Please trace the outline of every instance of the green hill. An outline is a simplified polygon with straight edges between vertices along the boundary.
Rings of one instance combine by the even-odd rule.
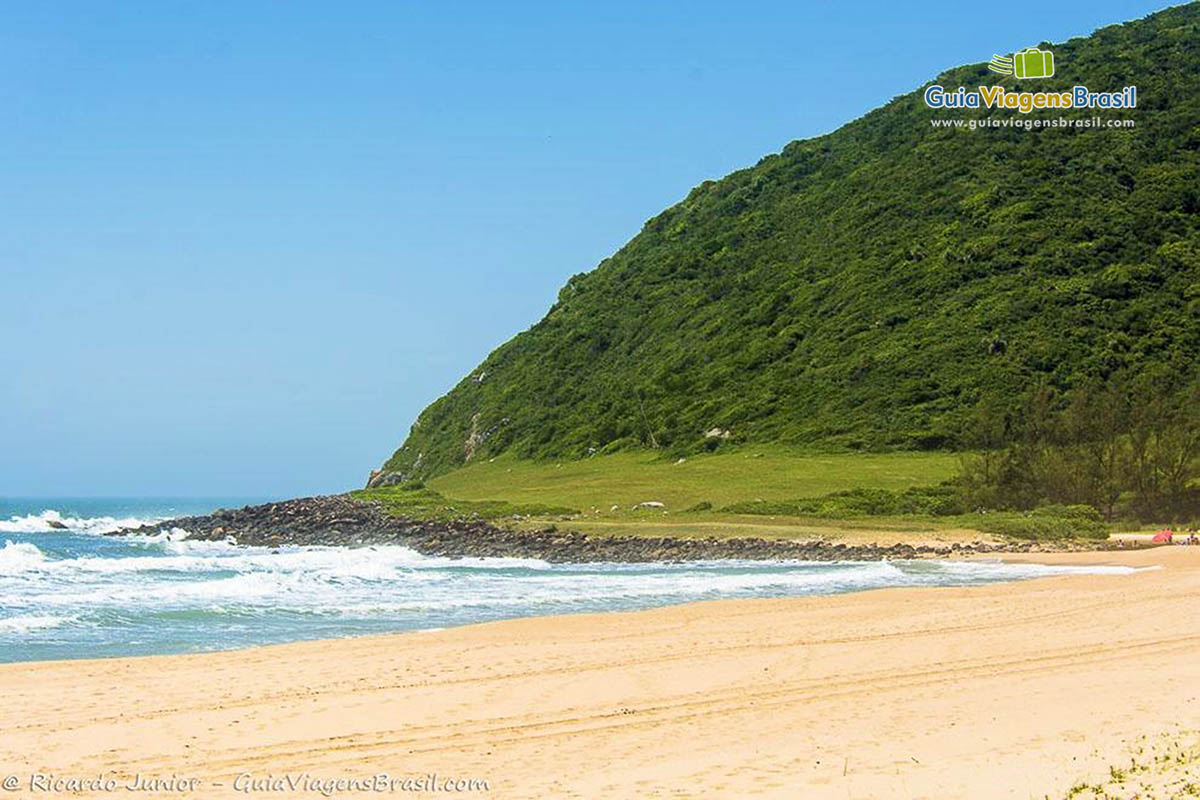
[[[385,470],[425,477],[495,455],[566,458],[646,447],[682,454],[742,442],[772,442],[849,449],[940,449],[957,445],[967,413],[985,395],[1015,398],[1038,380],[1063,390],[1119,371],[1133,375],[1196,374],[1200,352],[1200,5],[1191,4],[1053,46],[1057,75],[1037,82],[998,76],[983,63],[950,69],[933,81],[949,90],[999,84],[1013,91],[1069,91],[1075,84],[1106,92],[1137,85],[1137,109],[1096,111],[930,110],[920,88],[823,137],[793,142],[753,167],[698,186],[681,202],[648,221],[641,232],[592,271],[570,279],[543,320],[496,349],[476,370],[423,412]],[[1135,120],[1133,128],[947,128],[931,119],[1080,119]]]

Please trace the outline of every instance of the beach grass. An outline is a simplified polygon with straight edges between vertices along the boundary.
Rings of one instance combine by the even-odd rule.
[[[1077,783],[1066,794],[1067,800],[1128,800],[1132,798],[1167,798],[1200,797],[1200,734],[1193,730],[1177,729],[1154,736],[1142,736],[1130,743],[1128,760],[1108,766],[1107,774]]]

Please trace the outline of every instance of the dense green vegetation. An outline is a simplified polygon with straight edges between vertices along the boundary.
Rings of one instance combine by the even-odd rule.
[[[968,511],[963,504],[960,489],[948,484],[934,487],[911,487],[902,491],[857,488],[833,493],[820,497],[778,502],[761,500],[747,501],[732,504],[720,510],[731,513],[846,518],[861,516],[924,515],[940,516],[959,515]]]
[[[963,457],[962,473],[957,481],[964,503],[975,508],[1032,509],[1048,504],[1073,504],[1091,507],[1108,519],[1169,522],[1200,521],[1200,380],[1189,386],[1176,386],[1179,376],[1150,374],[1132,380],[1124,372],[1112,376],[1104,383],[1085,383],[1063,394],[1044,384],[1033,387],[1015,403],[1006,405],[1001,398],[990,397],[976,407],[968,430],[974,451]]]
[[[1109,535],[1109,529],[1100,518],[1099,514],[1093,507],[1085,505],[1051,505],[1040,507],[1022,515],[1006,514],[995,514],[985,517],[977,517],[975,524],[978,529],[986,532],[1015,538],[1045,541],[1077,538],[1106,539]]]
[[[965,528],[1014,538],[1046,541],[1079,538],[1106,539],[1110,530],[1094,506],[1083,504],[1070,505],[1047,504],[1019,513],[1011,512],[969,513],[961,484],[948,482],[934,487],[913,487],[900,492],[878,489],[870,490],[856,489],[788,502],[754,501],[730,504],[722,512],[790,517],[811,517],[844,520],[866,517],[886,517],[891,524],[897,519],[934,517],[953,518],[954,523]]]
[[[1099,116],[1137,120],[1135,129],[963,130],[931,127],[931,118],[1017,117],[1014,111],[932,111],[924,105],[921,87],[826,136],[792,143],[752,167],[698,186],[681,202],[650,220],[636,237],[592,271],[571,278],[544,319],[493,352],[475,371],[423,412],[385,469],[424,478],[503,454],[530,459],[566,459],[644,448],[674,457],[750,443],[796,443],[835,449],[934,449],[964,446],[972,410],[986,397],[1009,406],[1035,385],[1061,393],[1114,375],[1195,375],[1200,352],[1200,8],[1194,3],[1054,46],[1058,75],[1033,86],[988,72],[984,64],[956,67],[935,80],[948,89],[1000,83],[1011,89],[1065,90],[1079,83],[1100,91],[1138,85],[1138,109]],[[1032,116],[1089,117],[1095,113],[1054,111]]]

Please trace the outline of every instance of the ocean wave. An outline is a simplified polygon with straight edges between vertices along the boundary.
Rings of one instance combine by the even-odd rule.
[[[268,551],[221,557],[173,556],[61,559],[38,565],[43,581],[36,591],[37,607],[55,609],[98,608],[184,609],[221,607],[344,616],[373,616],[394,613],[540,609],[542,613],[588,607],[615,607],[629,603],[639,606],[657,599],[674,602],[730,596],[834,593],[903,584],[905,574],[889,561],[801,566],[784,569],[747,565],[718,570],[695,565],[659,565],[657,571],[640,564],[578,571],[567,567],[519,572],[412,568],[424,558],[398,546],[377,549]],[[17,605],[28,592],[6,582],[0,604]]]
[[[0,520],[0,533],[46,533],[58,530],[66,530],[77,533],[99,534],[126,528],[134,528],[147,524],[152,524],[162,519],[147,519],[132,517],[121,518],[108,516],[94,517],[79,517],[63,516],[61,512],[53,509],[47,509],[40,513],[21,516],[15,515],[8,520]]]
[[[25,633],[59,627],[73,622],[77,618],[70,616],[40,615],[19,615],[14,617],[0,618],[0,635],[8,633]]]
[[[6,540],[3,548],[0,548],[0,575],[18,573],[31,569],[40,568],[46,561],[45,556],[39,548],[31,543]]]
[[[144,554],[122,556],[90,555],[45,561],[44,569],[65,576],[75,573],[116,576],[125,573],[191,573],[200,578],[206,573],[243,573],[304,574],[315,578],[367,581],[392,580],[411,577],[415,572],[435,572],[455,564],[451,559],[430,559],[408,548],[397,546],[385,546],[373,548],[312,548],[292,547],[275,549],[238,547],[220,542],[191,542],[185,540],[162,542],[148,541],[150,545],[161,544],[162,548],[148,548]]]
[[[302,562],[306,565],[353,569],[365,565],[377,566],[386,564],[389,568],[479,570],[546,570],[553,567],[548,561],[534,558],[506,557],[465,557],[457,558],[426,555],[404,545],[376,545],[360,547],[283,545],[275,547],[248,546],[238,545],[234,539],[216,540],[202,540],[190,539],[186,531],[176,528],[168,539],[162,540],[164,552],[180,555],[231,558],[247,558],[256,563],[261,555],[274,555],[277,560]]]
[[[286,546],[275,548],[237,546],[228,542],[191,540],[184,531],[172,530],[149,536],[86,540],[5,541],[0,550],[0,610],[0,635],[25,647],[83,647],[94,640],[127,652],[131,642],[190,642],[193,649],[349,633],[440,627],[509,617],[624,610],[723,598],[822,595],[902,586],[958,586],[1063,574],[1130,572],[1129,568],[1062,566],[979,561],[885,560],[870,562],[802,562],[720,561],[665,563],[552,564],[532,559],[455,559],[426,556],[398,545],[354,548]]]
[[[1062,575],[1101,574],[1123,575],[1137,572],[1139,568],[1116,565],[1054,565],[1031,563],[1006,562],[998,560],[974,560],[970,561],[949,561],[907,562],[906,573],[922,575],[930,580],[943,583],[947,581],[985,581],[989,582],[1015,580]]]
[[[90,572],[161,571],[202,572],[212,570],[229,570],[239,572],[255,570],[287,571],[304,570],[332,577],[366,580],[388,580],[415,572],[444,570],[467,571],[546,570],[552,568],[548,562],[527,558],[453,558],[424,555],[411,548],[400,545],[381,545],[357,548],[289,545],[274,547],[241,546],[230,540],[189,540],[185,531],[175,529],[158,535],[130,537],[123,540],[159,546],[156,554],[117,557],[105,556],[87,557],[56,562],[62,569],[77,569]]]

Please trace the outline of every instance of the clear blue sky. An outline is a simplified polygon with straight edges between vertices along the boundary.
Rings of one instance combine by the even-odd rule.
[[[0,495],[291,495],[353,488],[400,443],[416,414],[502,342],[541,318],[567,276],[591,268],[697,183],[755,162],[790,141],[827,132],[950,67],[1046,40],[1057,41],[1164,7],[1159,2],[1010,2],[999,4],[860,2],[647,3],[157,2],[8,4],[0,24],[0,298]]]

